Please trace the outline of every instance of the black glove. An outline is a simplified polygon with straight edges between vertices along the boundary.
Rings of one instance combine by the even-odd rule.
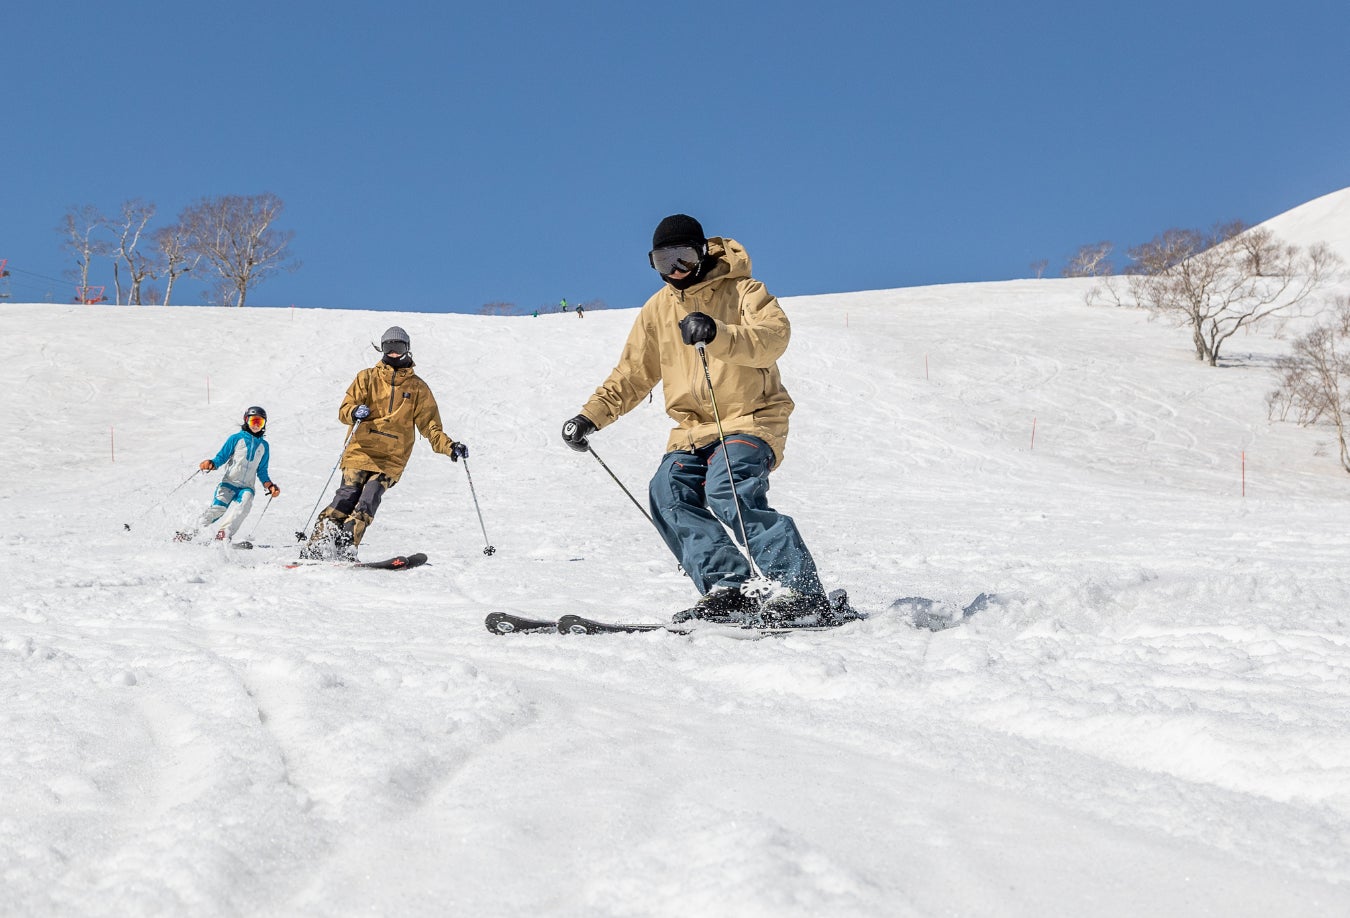
[[[587,438],[590,434],[596,431],[596,426],[590,419],[583,415],[578,415],[566,422],[562,430],[562,437],[566,444],[574,450],[584,452],[590,450]]]
[[[370,414],[370,410],[368,406],[362,404],[357,406],[353,411],[353,418],[358,421],[367,419]]]
[[[469,450],[466,444],[457,441],[453,443],[449,455],[452,461],[457,462],[460,457],[467,459],[469,455]]]
[[[693,345],[701,343],[705,345],[713,341],[717,333],[716,323],[711,317],[701,312],[693,312],[683,318],[679,324],[683,341],[687,345]]]

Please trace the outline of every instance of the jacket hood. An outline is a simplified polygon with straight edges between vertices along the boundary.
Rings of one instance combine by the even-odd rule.
[[[751,276],[752,268],[750,257],[742,245],[733,239],[718,237],[709,237],[707,244],[707,254],[704,260],[705,270],[697,282],[684,288],[682,292],[688,293],[698,290],[707,284],[721,278],[747,278]],[[667,281],[667,285],[675,289],[674,285]]]

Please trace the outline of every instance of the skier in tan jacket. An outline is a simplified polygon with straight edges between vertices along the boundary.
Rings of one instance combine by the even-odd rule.
[[[812,558],[793,520],[767,505],[768,474],[782,462],[793,403],[780,378],[777,362],[788,346],[791,325],[778,302],[751,273],[750,257],[736,240],[706,236],[698,220],[680,213],[663,219],[655,230],[649,261],[665,283],[640,310],[615,369],[561,432],[565,443],[579,451],[589,450],[588,437],[639,405],[660,382],[668,415],[675,421],[663,459],[649,485],[650,510],[657,529],[703,597],[693,607],[675,616],[738,623],[762,619],[766,624],[828,622],[831,611]],[[741,590],[756,573],[727,532],[747,548],[760,573],[778,585],[764,604]],[[713,388],[710,394],[698,343],[703,342]],[[716,423],[719,415],[726,451]]]
[[[451,438],[443,431],[438,407],[431,389],[415,372],[408,333],[395,325],[384,332],[381,341],[382,358],[375,366],[361,370],[349,386],[338,412],[339,421],[354,428],[340,461],[343,479],[330,505],[321,512],[309,540],[301,553],[301,557],[355,559],[356,551],[387,490],[398,482],[410,456],[418,431],[426,438],[434,451],[447,455],[454,461],[468,456],[468,446]]]

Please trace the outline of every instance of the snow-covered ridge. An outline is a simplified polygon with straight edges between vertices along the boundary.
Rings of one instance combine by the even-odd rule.
[[[1283,213],[1260,224],[1286,242],[1306,247],[1323,242],[1350,267],[1350,187],[1320,197]]]

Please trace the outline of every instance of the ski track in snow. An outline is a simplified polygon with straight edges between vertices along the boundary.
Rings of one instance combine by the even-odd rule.
[[[1190,362],[1183,335],[1129,311],[1086,308],[1081,281],[1037,281],[788,299],[795,337],[782,369],[799,411],[770,499],[798,519],[826,578],[874,616],[840,631],[750,642],[657,633],[596,638],[490,635],[481,625],[487,611],[660,620],[693,597],[656,535],[593,459],[562,447],[556,433],[612,365],[633,318],[631,310],[521,319],[329,311],[5,307],[3,341],[39,318],[53,332],[39,349],[9,348],[0,378],[20,401],[43,406],[11,444],[0,496],[10,518],[0,541],[9,588],[0,609],[0,914],[989,915],[1340,915],[1350,912],[1350,546],[1345,475],[1316,449],[1325,434],[1267,422],[1262,398],[1271,378],[1259,367],[1214,370]],[[408,328],[451,435],[465,440],[494,556],[487,556],[463,471],[419,444],[404,480],[388,494],[362,556],[427,550],[431,564],[405,573],[283,567],[343,445],[335,409],[352,374],[374,358],[366,343],[393,322]],[[259,501],[241,533],[271,546],[250,551],[166,541],[209,502],[214,475],[164,496],[220,445],[246,404],[266,405],[280,501]],[[598,452],[641,501],[669,427],[658,395],[594,439]],[[886,606],[902,594],[966,602],[984,589],[1010,598],[949,632],[917,631]],[[175,361],[148,369],[136,344],[148,338],[181,341]],[[1250,336],[1253,354],[1279,353],[1284,342]]]

